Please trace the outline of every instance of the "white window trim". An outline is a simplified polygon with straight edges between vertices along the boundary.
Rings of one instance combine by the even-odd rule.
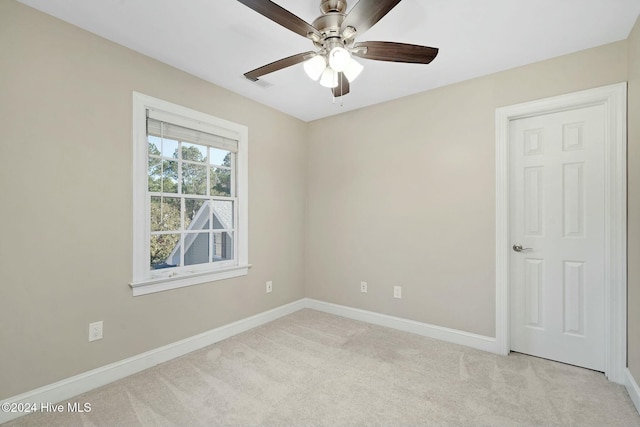
[[[133,151],[133,228],[132,232],[133,242],[133,278],[129,284],[135,296],[158,292],[188,286],[246,275],[250,266],[248,259],[248,128],[245,126],[133,91],[133,116],[132,129]],[[197,123],[199,128],[209,129],[219,135],[238,140],[238,151],[236,155],[237,180],[236,184],[237,196],[237,229],[235,239],[237,246],[237,264],[209,270],[177,273],[163,277],[151,277],[148,268],[150,234],[147,225],[147,218],[149,210],[147,194],[148,176],[147,156],[146,109],[163,111],[182,118],[181,125]]]

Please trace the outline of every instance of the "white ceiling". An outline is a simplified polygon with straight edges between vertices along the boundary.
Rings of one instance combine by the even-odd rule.
[[[356,41],[395,41],[441,48],[438,57],[429,65],[406,64],[361,60],[365,70],[351,86],[351,93],[334,103],[330,91],[307,77],[300,64],[264,76],[260,81],[271,85],[265,88],[244,78],[243,73],[276,60],[314,48],[310,41],[276,24],[234,0],[18,0],[23,3],[170,65],[305,121],[329,116],[453,83],[627,38],[640,12],[640,0],[404,0]],[[278,4],[310,23],[319,15],[319,0],[275,0]],[[349,8],[357,2],[350,1]]]

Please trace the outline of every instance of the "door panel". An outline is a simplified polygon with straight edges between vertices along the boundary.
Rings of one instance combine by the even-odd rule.
[[[510,122],[510,218],[511,242],[526,248],[520,252],[512,251],[510,258],[510,338],[512,350],[602,371],[604,365],[604,106],[595,106],[516,120]]]

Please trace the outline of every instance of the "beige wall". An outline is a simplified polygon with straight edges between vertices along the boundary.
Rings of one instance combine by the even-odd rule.
[[[0,400],[99,367],[298,299],[303,298],[303,239],[306,143],[306,124],[12,1],[2,0],[0,6],[0,197]],[[249,256],[253,266],[246,277],[134,298],[128,285],[132,275],[131,98],[134,90],[249,126],[250,245]],[[104,340],[87,343],[88,323],[104,320]],[[265,280],[274,280],[274,292],[266,296],[264,289]]]
[[[627,70],[627,45],[623,41],[438,89],[311,123],[308,159],[306,286],[306,296],[488,336],[495,337],[495,149],[494,114],[497,107],[625,81]],[[403,299],[392,299],[393,285],[403,286]],[[369,283],[368,294],[360,294],[359,283],[363,280]]]
[[[628,366],[636,381],[640,383],[640,265],[638,261],[640,257],[640,17],[634,27],[628,41],[628,147]]]

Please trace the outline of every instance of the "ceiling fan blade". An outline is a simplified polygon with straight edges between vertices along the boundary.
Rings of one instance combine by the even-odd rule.
[[[335,86],[337,87],[331,89],[334,97],[339,97],[348,94],[350,90],[349,83],[349,82],[344,73],[340,72],[338,75],[338,86]]]
[[[358,36],[360,36],[366,31],[374,25],[388,13],[392,9],[402,0],[359,0],[357,4],[355,4],[344,20],[341,26],[341,32],[349,26],[356,29]]]
[[[308,23],[287,10],[269,0],[237,0],[241,3],[271,20],[288,29],[306,38],[309,33],[313,33],[320,36],[318,30]]]
[[[410,44],[391,42],[369,41],[367,42],[355,43],[353,47],[354,48],[353,55],[366,59],[395,62],[427,64],[431,62],[438,54],[438,48]],[[363,47],[367,50],[357,50]]]
[[[316,54],[314,51],[309,51],[307,52],[301,53],[285,58],[279,60],[263,66],[248,72],[243,75],[247,78],[252,81],[257,81],[259,77],[284,68],[303,62]]]

